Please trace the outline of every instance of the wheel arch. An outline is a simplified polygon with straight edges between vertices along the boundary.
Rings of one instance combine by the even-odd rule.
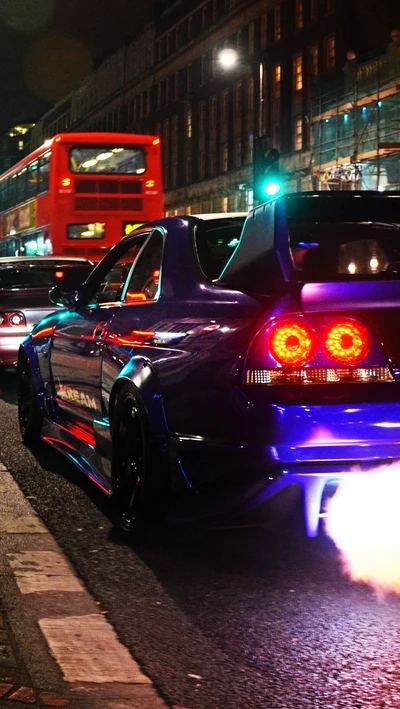
[[[137,393],[148,417],[153,432],[156,437],[162,439],[166,439],[168,435],[168,427],[159,383],[153,367],[150,361],[143,357],[133,357],[121,371],[110,393],[109,406],[109,419],[111,429],[115,410],[115,406],[118,394],[125,385],[130,384]]]
[[[44,413],[44,395],[43,386],[37,354],[35,348],[29,340],[27,340],[20,344],[17,359],[17,371],[18,371],[22,363],[24,356],[30,364],[35,386],[41,413]]]

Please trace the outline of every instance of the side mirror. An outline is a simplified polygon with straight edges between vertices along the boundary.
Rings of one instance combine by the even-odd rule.
[[[69,309],[75,308],[78,304],[82,294],[80,290],[72,287],[70,288],[60,285],[56,285],[50,290],[48,295],[50,302],[57,306],[61,307],[65,307]]]

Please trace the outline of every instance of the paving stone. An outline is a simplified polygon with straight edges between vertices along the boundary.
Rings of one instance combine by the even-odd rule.
[[[14,684],[4,683],[0,683],[0,697],[2,697],[14,687]]]
[[[42,701],[43,705],[53,707],[65,707],[70,704],[70,700],[67,699],[56,693],[52,692],[43,692],[39,694],[40,701]]]
[[[17,701],[30,704],[36,704],[36,694],[34,689],[29,687],[21,687],[8,697],[9,700]]]

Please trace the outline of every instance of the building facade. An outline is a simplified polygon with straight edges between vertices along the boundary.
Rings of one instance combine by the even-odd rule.
[[[244,0],[175,0],[159,5],[155,19],[131,42],[106,59],[80,87],[38,121],[32,135],[32,149],[59,131],[96,130],[125,131],[160,135],[163,147],[163,167],[166,214],[245,210],[253,206],[253,161],[255,136],[266,135],[269,147],[280,150],[282,170],[288,190],[308,190],[315,180],[318,130],[322,114],[316,106],[315,87],[343,85],[343,70],[348,49],[381,51],[399,13],[388,0],[380,0],[379,17],[374,18],[374,0]],[[227,47],[236,51],[236,61],[229,70],[220,63],[221,51]],[[358,41],[354,45],[355,27]]]

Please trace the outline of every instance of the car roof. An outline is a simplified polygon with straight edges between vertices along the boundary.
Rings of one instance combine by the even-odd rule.
[[[12,256],[8,257],[0,257],[0,265],[8,263],[13,264],[13,263],[30,264],[45,264],[60,263],[60,262],[73,265],[86,264],[93,265],[90,260],[80,257],[49,256]]]
[[[248,212],[229,212],[225,213],[215,213],[195,214],[187,215],[206,220],[218,219],[229,218],[235,218],[244,217],[244,218],[248,216]]]

